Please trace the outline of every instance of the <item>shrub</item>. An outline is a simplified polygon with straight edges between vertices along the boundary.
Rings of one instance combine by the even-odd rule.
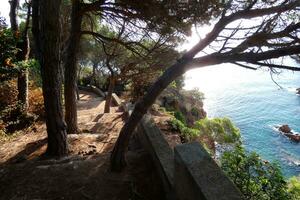
[[[0,111],[10,105],[14,104],[17,100],[17,96],[18,92],[17,89],[17,85],[16,80],[8,80],[10,81],[5,81],[1,83],[0,84]]]
[[[188,142],[194,140],[198,135],[199,137],[199,130],[187,127],[186,125],[179,120],[175,118],[174,118],[169,121],[168,122],[172,129],[179,132],[181,136],[184,141],[184,142]]]
[[[171,126],[173,130],[180,132],[182,131],[185,126],[180,120],[173,118],[169,121],[168,122],[170,126]]]
[[[239,146],[232,151],[226,152],[223,155],[221,159],[221,166],[224,171],[231,179],[245,196],[245,199],[252,200],[285,200],[292,199],[291,195],[288,191],[286,182],[284,178],[278,165],[274,163],[265,162],[260,158],[258,154],[254,153],[246,153],[244,149]]]
[[[204,134],[211,135],[214,139],[216,141],[219,143],[230,143],[239,142],[240,138],[240,134],[239,129],[234,126],[230,119],[226,118],[218,118],[210,119],[206,118],[200,120],[195,123],[195,128],[199,130],[201,134]]]
[[[288,184],[288,191],[290,194],[292,199],[295,200],[299,200],[300,198],[300,177],[293,177],[289,179]]]
[[[31,113],[40,117],[41,118],[43,118],[45,116],[44,105],[44,101],[42,91],[42,89],[38,87],[30,87],[29,92],[28,98],[29,102],[29,110],[28,108],[29,113]]]
[[[174,117],[180,121],[184,124],[186,125],[186,119],[184,115],[179,111],[175,111],[174,116]]]

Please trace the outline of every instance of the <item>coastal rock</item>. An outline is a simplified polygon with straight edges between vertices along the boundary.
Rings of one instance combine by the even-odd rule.
[[[159,106],[164,107],[169,111],[180,112],[184,115],[186,119],[187,125],[192,126],[193,126],[194,122],[204,118],[206,117],[206,113],[204,109],[203,108],[203,103],[201,99],[195,99],[193,96],[191,91],[181,90],[180,91],[176,89],[172,88],[167,88],[167,89],[163,91],[156,101],[156,102]]]
[[[290,139],[296,142],[300,142],[300,135],[297,133],[292,132],[291,128],[287,125],[283,125],[279,126],[278,130],[282,132],[282,134],[289,138]]]
[[[291,128],[287,125],[286,124],[281,126],[280,125],[279,129],[281,132],[286,133],[291,133]]]
[[[284,134],[292,140],[298,142],[300,142],[300,135],[298,134],[294,134],[286,133],[288,134]]]

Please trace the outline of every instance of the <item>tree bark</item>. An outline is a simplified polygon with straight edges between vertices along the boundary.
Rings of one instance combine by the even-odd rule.
[[[10,12],[9,14],[10,18],[11,30],[16,34],[18,31],[18,24],[17,17],[19,4],[19,0],[11,0],[9,1],[10,5]]]
[[[80,0],[73,0],[72,3],[71,25],[70,36],[68,42],[66,59],[65,64],[65,82],[64,86],[65,92],[65,118],[67,125],[67,133],[72,134],[77,133],[79,130],[77,126],[77,117],[76,96],[76,92],[77,70],[77,64],[76,66],[77,59],[77,55],[80,39],[81,34],[80,33],[81,30],[82,16],[80,12]]]
[[[63,114],[61,102],[61,88],[60,65],[60,13],[61,0],[33,0],[33,26],[32,30],[34,37],[36,48],[36,54],[41,66],[41,73],[43,85],[43,93],[46,116],[46,122],[48,138],[48,143],[46,153],[46,155],[51,156],[60,157],[66,155],[68,152],[67,144],[66,125],[63,119]]]
[[[115,84],[115,76],[112,74],[111,73],[110,80],[108,90],[108,92],[106,98],[104,113],[110,113],[111,102],[112,98],[112,94],[114,90]]]
[[[28,106],[29,106],[28,97],[28,79],[29,71],[27,68],[23,68],[18,75],[18,100],[21,104],[21,108],[23,113],[27,114]],[[28,33],[30,20],[31,12],[31,5],[28,5],[27,15],[24,29],[21,36],[21,41],[18,46],[22,50],[18,53],[17,58],[18,60],[27,61],[28,61],[29,57],[30,49],[30,43]]]
[[[18,79],[17,83],[18,89],[18,100],[21,105],[21,109],[22,113],[23,113],[27,114],[28,106],[28,70],[26,67],[25,69],[21,69],[19,73],[18,74]]]
[[[144,115],[150,107],[155,101],[155,100],[164,89],[174,80],[185,72],[184,68],[191,59],[192,58],[182,58],[175,64],[165,71],[161,77],[156,81],[149,91],[140,101],[136,103],[135,107],[129,119],[123,127],[117,140],[111,155],[110,160],[110,167],[112,171],[121,171],[126,165],[125,155],[129,142],[131,136],[136,127]]]

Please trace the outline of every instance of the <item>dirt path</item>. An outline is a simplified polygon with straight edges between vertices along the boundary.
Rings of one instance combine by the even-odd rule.
[[[99,199],[104,200],[146,199],[161,199],[162,192],[158,182],[157,187],[153,186],[157,180],[152,164],[148,156],[142,148],[138,148],[128,153],[128,160],[129,166],[121,173],[113,173],[109,171],[109,156],[120,130],[124,123],[123,114],[117,107],[112,107],[112,112],[109,114],[103,114],[104,106],[104,100],[90,93],[81,91],[80,95],[81,99],[78,103],[78,117],[79,127],[83,132],[80,134],[74,134],[68,135],[68,141],[70,153],[67,157],[57,160],[45,160],[41,159],[41,155],[45,152],[47,139],[44,124],[37,124],[29,130],[27,134],[21,135],[11,141],[0,144],[0,200],[19,199],[25,200],[38,199]]]

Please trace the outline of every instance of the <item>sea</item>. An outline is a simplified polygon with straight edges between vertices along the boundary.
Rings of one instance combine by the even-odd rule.
[[[281,167],[283,173],[286,178],[300,175],[300,143],[295,142],[282,135],[275,127],[282,124],[288,124],[294,132],[300,132],[300,97],[296,93],[296,88],[300,88],[300,72],[284,71],[277,71],[277,73],[270,73],[269,69],[251,70],[247,69],[230,64],[221,64],[223,65],[212,66],[196,69],[189,71],[185,74],[185,89],[190,89],[197,88],[204,93],[205,97],[204,104],[204,108],[207,112],[209,118],[220,117],[229,117],[240,130],[244,147],[249,152],[254,151],[258,153],[262,159],[278,163]],[[300,66],[296,62],[290,61],[287,63]]]

